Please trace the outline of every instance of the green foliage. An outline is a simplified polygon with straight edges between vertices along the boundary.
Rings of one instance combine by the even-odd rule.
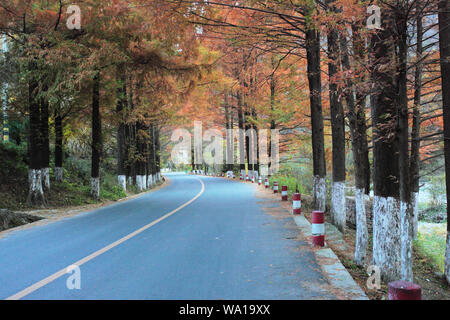
[[[279,170],[277,174],[272,176],[269,180],[271,186],[273,186],[273,181],[277,181],[280,188],[281,188],[281,185],[288,185],[288,194],[292,195],[298,184],[299,192],[302,194],[311,194],[311,187],[313,184],[313,176],[311,168],[309,165],[306,165],[300,161],[301,162],[291,162],[281,165]]]
[[[421,223],[419,227],[418,238],[414,243],[415,248],[420,254],[429,258],[431,262],[440,272],[444,272],[444,262],[446,243],[446,224],[444,223],[437,224],[429,223]]]
[[[302,183],[301,180],[298,180],[294,177],[281,174],[277,174],[277,175],[272,176],[269,180],[270,185],[272,188],[274,180],[278,182],[279,190],[280,193],[281,191],[281,186],[285,184],[288,188],[288,195],[291,196],[295,191],[298,185],[298,189],[301,194],[306,194],[306,189]]]
[[[100,197],[101,199],[117,201],[118,200],[126,197],[127,195],[123,189],[117,184],[117,176],[109,171],[105,172],[103,172],[101,179]]]
[[[82,159],[73,157],[66,158],[64,165],[64,177],[71,181],[76,181],[84,185],[90,185],[90,173],[91,161],[86,159]]]
[[[27,147],[25,142],[19,145],[9,142],[0,142],[0,157],[1,161],[0,172],[0,180],[3,181],[9,182],[13,180],[20,180],[27,176]]]
[[[444,196],[446,192],[445,185],[445,175],[443,174],[441,175],[437,175],[430,178],[428,189],[432,199],[431,198],[432,205],[437,206],[441,205],[442,204],[443,194]]]
[[[9,120],[8,123],[9,129],[10,141],[14,141],[17,145],[22,145],[27,139],[27,127],[29,126],[28,122],[29,122],[28,118],[27,118],[23,120]]]
[[[447,208],[446,204],[442,204],[438,205],[432,206],[427,206],[423,209],[420,208],[424,206],[419,206],[419,219],[420,221],[429,222],[434,222],[438,223],[442,222],[446,222],[447,214]]]

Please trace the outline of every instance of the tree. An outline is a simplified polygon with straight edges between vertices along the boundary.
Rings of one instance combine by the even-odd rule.
[[[392,31],[395,26],[395,19],[392,12],[383,7],[381,14],[381,29],[373,33],[371,40],[371,74],[374,90],[372,94],[373,136],[374,188],[373,211],[373,256],[374,264],[381,268],[383,277],[388,280],[395,280],[401,278],[400,269],[401,260],[400,215],[399,184],[398,186],[399,173],[398,138],[396,130],[397,109],[396,66],[391,59],[395,56],[395,43]]]
[[[441,72],[442,82],[442,102],[444,125],[444,144],[445,166],[446,178],[447,200],[447,241],[445,261],[445,277],[450,284],[450,218],[450,208],[448,204],[450,203],[450,35],[449,31],[450,25],[450,5],[448,1],[444,0],[439,0],[439,12],[438,16],[439,20],[439,33],[440,55]]]
[[[92,136],[91,177],[91,196],[95,199],[99,199],[100,195],[100,166],[102,151],[102,128],[100,110],[100,73],[98,70],[94,75],[93,79],[92,88],[92,126],[91,128]]]
[[[338,87],[337,80],[338,66],[340,66],[339,51],[339,33],[337,30],[337,21],[333,24],[330,20],[327,38],[328,48],[328,69],[329,83],[330,109],[332,132],[332,172],[333,178],[331,202],[331,216],[334,223],[342,233],[345,231],[346,219],[345,196],[345,180],[346,176],[345,163],[345,135],[344,112],[342,103],[340,99],[341,91]],[[336,8],[334,4],[334,0],[328,0],[327,4],[331,13],[336,13]]]
[[[322,95],[321,72],[320,37],[320,30],[310,22],[306,25],[305,36],[305,42],[307,57],[307,71],[309,86],[311,117],[312,141],[314,176],[313,195],[315,208],[322,211],[326,210],[326,169],[324,143],[324,131],[321,93]],[[307,8],[307,15],[311,21],[317,13],[314,3]]]

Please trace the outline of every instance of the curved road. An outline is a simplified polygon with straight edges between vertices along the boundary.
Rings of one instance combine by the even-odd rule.
[[[135,199],[119,203],[57,222],[24,230],[12,232],[0,239],[0,298],[23,299],[334,299],[333,295],[326,290],[327,283],[315,261],[314,255],[302,241],[296,240],[297,230],[291,217],[279,218],[267,213],[267,207],[278,207],[277,203],[255,197],[255,185],[218,178],[194,176],[181,174],[170,174],[168,186]],[[74,264],[79,265],[81,288],[69,290],[66,283],[73,274],[66,273],[67,267]]]

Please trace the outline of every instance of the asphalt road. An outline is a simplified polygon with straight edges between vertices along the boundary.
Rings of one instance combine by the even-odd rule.
[[[219,178],[203,177],[180,174],[170,174],[168,186],[140,197],[52,223],[10,233],[0,239],[0,298],[25,299],[333,299],[333,295],[326,290],[327,283],[315,262],[314,256],[305,243],[295,239],[298,232],[291,217],[280,218],[267,213],[267,207],[277,207],[276,203],[255,197],[256,185]],[[67,267],[76,264],[80,269],[80,289],[69,289],[66,283],[72,281],[75,273],[66,273]]]

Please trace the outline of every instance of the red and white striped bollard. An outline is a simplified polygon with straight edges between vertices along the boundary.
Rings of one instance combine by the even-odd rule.
[[[262,184],[262,180],[261,176],[259,176],[258,181],[258,185],[261,185]]]
[[[294,193],[293,196],[293,214],[296,215],[300,215],[301,213],[301,197],[300,193]]]
[[[274,193],[278,193],[278,182],[274,181],[273,185],[273,189]]]
[[[265,187],[266,189],[269,188],[269,179],[267,178],[265,178]]]
[[[287,201],[288,199],[288,191],[287,186],[283,185],[281,188],[281,192],[282,198],[281,196],[282,201]]]
[[[324,217],[324,212],[322,211],[313,211],[312,214],[312,243],[313,245],[323,247],[325,242],[325,238]]]

